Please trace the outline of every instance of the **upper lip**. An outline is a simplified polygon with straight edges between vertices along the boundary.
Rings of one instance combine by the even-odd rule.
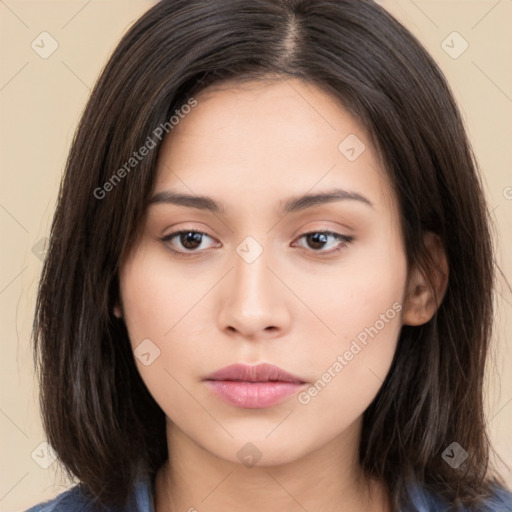
[[[223,368],[207,376],[205,380],[230,381],[267,382],[272,381],[299,383],[305,383],[302,379],[272,364],[263,363],[258,365],[235,364]]]

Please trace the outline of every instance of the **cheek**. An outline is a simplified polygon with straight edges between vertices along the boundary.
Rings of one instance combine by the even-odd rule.
[[[348,349],[351,341],[359,336],[363,343],[368,336],[367,329],[375,334],[375,325],[378,331],[378,338],[386,341],[385,346],[393,345],[401,326],[401,311],[407,275],[406,257],[399,245],[399,240],[392,244],[376,237],[374,242],[347,252],[346,258],[341,260],[340,264],[324,268],[312,278],[307,273],[296,272],[295,289],[298,294],[316,315],[302,315],[299,321],[306,322],[309,332],[319,331],[316,339],[326,340],[322,346],[329,351],[329,347],[339,350]],[[319,345],[315,343],[314,350],[310,355],[318,354]],[[385,348],[379,345],[381,351]],[[290,281],[294,276],[289,276]]]
[[[402,304],[388,291],[376,290],[371,293],[362,289],[359,300],[352,299],[332,314],[330,321],[337,335],[330,343],[327,338],[313,348],[308,347],[306,358],[310,360],[314,377],[311,385],[298,395],[298,411],[312,432],[319,428],[317,434],[320,439],[328,439],[335,436],[347,428],[362,415],[374,399],[386,378],[393,360],[401,327],[401,318]],[[395,296],[400,300],[400,292]]]
[[[182,389],[179,384],[186,381],[187,374],[200,363],[206,359],[201,341],[206,338],[202,324],[198,320],[205,303],[201,301],[211,286],[211,277],[197,272],[193,275],[179,271],[179,267],[175,265],[171,266],[164,252],[156,251],[152,248],[142,247],[123,268],[120,277],[120,288],[124,319],[134,353],[137,368],[148,388],[160,404],[165,397],[173,396],[173,401],[179,398]]]
[[[124,267],[120,277],[124,319],[128,329],[132,345],[136,346],[141,340],[148,338],[154,341],[158,345],[164,344],[174,336],[176,331],[180,330],[189,313],[208,289],[208,280],[199,275],[189,276],[179,271],[179,267],[169,265],[169,261],[165,254],[158,251],[142,250]]]
[[[357,261],[348,261],[334,279],[324,281],[321,290],[309,295],[310,302],[315,305],[323,323],[328,326],[331,332],[325,329],[322,337],[317,336],[318,342],[307,347],[307,358],[314,363],[315,385],[305,392],[299,402],[322,415],[321,409],[333,406],[329,414],[341,421],[356,417],[364,412],[377,393],[387,375],[394,356],[402,324],[403,294],[406,283],[406,259],[398,244],[385,246],[382,242],[385,249],[375,253],[371,247],[358,253]],[[312,319],[309,332],[315,332]],[[375,242],[374,249],[381,244]]]

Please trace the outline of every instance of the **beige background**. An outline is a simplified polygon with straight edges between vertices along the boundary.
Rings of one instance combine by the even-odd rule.
[[[48,1],[0,0],[0,32],[1,54],[0,83],[0,137],[1,157],[0,226],[2,241],[0,280],[1,347],[0,416],[1,445],[0,458],[0,511],[16,512],[59,493],[71,484],[58,471],[57,463],[51,464],[45,449],[39,413],[37,388],[32,365],[31,327],[36,287],[41,268],[42,239],[47,236],[66,156],[74,130],[91,88],[117,41],[136,18],[152,5],[154,1],[74,0]],[[498,259],[505,276],[512,283],[512,140],[511,117],[512,109],[511,36],[512,0],[429,1],[425,0],[383,0],[382,4],[397,16],[425,45],[445,73],[461,106],[475,151],[480,163],[496,225]],[[502,278],[496,302],[498,308],[494,350],[495,368],[489,371],[489,395],[488,406],[489,430],[497,451],[508,465],[512,466],[512,371],[512,358],[509,333],[512,327],[512,295]],[[30,46],[45,37],[45,49],[51,48],[49,36],[38,36],[45,30],[58,42],[58,49],[45,60]],[[464,40],[470,45],[459,57],[453,58],[445,50],[453,54],[463,49]],[[512,470],[501,468],[503,474],[512,487]]]

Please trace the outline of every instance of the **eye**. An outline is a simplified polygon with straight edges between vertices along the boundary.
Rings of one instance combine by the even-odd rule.
[[[332,254],[340,251],[348,244],[353,241],[353,237],[340,234],[335,232],[327,231],[313,231],[301,235],[298,240],[305,239],[310,248],[311,248],[316,252],[324,254]],[[329,250],[318,250],[326,247],[335,246]],[[333,240],[335,243],[328,244],[329,239]]]
[[[167,246],[171,252],[181,255],[186,256],[186,255],[201,252],[197,249],[204,249],[203,245],[204,237],[211,238],[206,233],[194,230],[181,230],[169,234],[161,239]],[[174,238],[181,246],[180,250],[177,250],[172,247]]]
[[[205,237],[213,240],[210,236],[203,232],[192,230],[182,230],[171,233],[161,239],[171,252],[179,256],[187,256],[202,252],[205,248],[203,244]],[[353,241],[352,237],[329,231],[313,231],[301,235],[298,240],[305,239],[310,249],[317,253],[326,254],[330,254],[339,252],[349,243]],[[332,245],[335,246],[329,250],[319,250]],[[180,247],[177,249],[173,248],[177,243]],[[334,243],[328,244],[330,238]]]

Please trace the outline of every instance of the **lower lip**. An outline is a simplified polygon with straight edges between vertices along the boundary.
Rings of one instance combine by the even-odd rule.
[[[270,407],[280,402],[290,395],[294,394],[304,385],[303,383],[281,382],[258,382],[236,381],[217,381],[209,380],[205,382],[217,396],[226,402],[236,407],[253,409]]]

